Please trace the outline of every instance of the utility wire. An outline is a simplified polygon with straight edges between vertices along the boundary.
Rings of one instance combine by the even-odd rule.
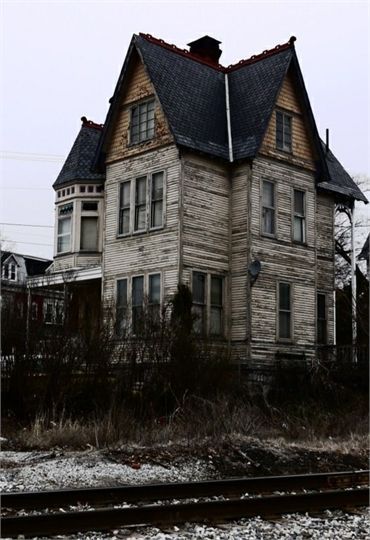
[[[47,228],[54,228],[54,226],[41,225],[29,224],[11,223],[6,223],[0,222],[0,225],[9,226],[17,226],[28,227]]]
[[[55,163],[63,161],[65,157],[61,155],[45,154],[29,153],[10,151],[0,151],[0,159],[6,159],[26,161],[32,161],[53,162]]]
[[[10,244],[14,243],[16,244],[20,243],[28,245],[29,245],[48,246],[53,247],[53,244],[39,243],[30,242],[26,242],[15,240],[7,239],[3,242],[7,243],[11,243]]]

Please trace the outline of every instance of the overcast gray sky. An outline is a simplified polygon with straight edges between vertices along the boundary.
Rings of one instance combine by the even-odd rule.
[[[205,0],[160,2],[122,1],[32,1],[2,0],[1,5],[1,199],[1,223],[28,224],[22,226],[0,225],[1,235],[13,242],[13,249],[22,253],[52,258],[53,229],[49,228],[36,228],[29,225],[54,226],[54,192],[51,188],[80,128],[82,115],[102,124],[133,33],[146,32],[185,49],[187,43],[206,34],[213,36],[222,42],[221,64],[228,65],[286,41],[293,35],[297,36],[296,49],[320,134],[324,138],[326,128],[330,128],[330,146],[349,173],[370,175],[369,142],[369,72],[370,60],[369,15],[370,5],[368,1],[255,2],[249,1],[209,2]],[[369,223],[370,208],[362,211]]]

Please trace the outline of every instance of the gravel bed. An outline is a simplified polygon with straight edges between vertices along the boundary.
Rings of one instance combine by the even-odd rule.
[[[156,482],[201,480],[215,477],[215,471],[209,463],[203,460],[185,460],[180,464],[164,466],[144,463],[139,466],[115,463],[98,452],[74,452],[57,455],[53,452],[0,452],[0,459],[2,466],[0,477],[0,486],[2,491],[26,491],[72,487],[104,486]],[[69,539],[74,540],[192,540],[344,540],[370,540],[369,528],[369,517],[366,509],[358,513],[348,514],[338,511],[327,511],[319,517],[298,514],[286,516],[276,521],[269,521],[258,518],[246,519],[217,526],[211,526],[200,524],[188,524],[163,530],[154,527],[133,529],[122,529],[108,533],[83,533],[75,535],[53,537],[65,540]]]

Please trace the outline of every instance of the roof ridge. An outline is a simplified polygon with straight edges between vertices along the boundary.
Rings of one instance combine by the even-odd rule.
[[[92,121],[93,120],[88,120],[84,115],[82,118],[81,116],[82,126],[82,127],[86,127],[93,128],[101,130],[103,130],[104,126],[104,124],[98,124]]]
[[[247,65],[249,65],[293,47],[296,40],[296,36],[291,36],[288,42],[283,44],[278,44],[273,48],[264,50],[261,54],[254,55],[247,59],[243,59],[236,63],[226,67],[219,64],[212,63],[201,57],[192,53],[185,49],[179,49],[176,45],[167,43],[162,39],[156,38],[150,34],[140,33],[139,35],[148,41],[161,47],[198,62],[224,73],[229,73]]]

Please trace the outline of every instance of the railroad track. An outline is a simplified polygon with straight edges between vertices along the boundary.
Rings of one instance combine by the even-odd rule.
[[[16,537],[21,534],[26,537],[59,534],[70,534],[78,532],[111,530],[122,526],[143,525],[167,525],[189,521],[217,521],[244,517],[280,515],[286,513],[316,511],[327,509],[362,506],[367,506],[369,501],[369,471],[355,471],[334,473],[254,478],[240,478],[199,482],[141,485],[106,488],[92,488],[36,492],[5,493],[2,497],[3,512],[8,513],[1,521],[3,537]],[[60,511],[62,507],[89,505],[95,509],[70,511]],[[44,511],[43,513],[23,515],[10,515],[20,510]],[[215,497],[222,497],[222,500],[195,500]],[[133,505],[128,507],[107,507],[107,505],[117,505]],[[47,510],[56,508],[60,510],[51,512]],[[179,503],[179,498],[185,501]]]

